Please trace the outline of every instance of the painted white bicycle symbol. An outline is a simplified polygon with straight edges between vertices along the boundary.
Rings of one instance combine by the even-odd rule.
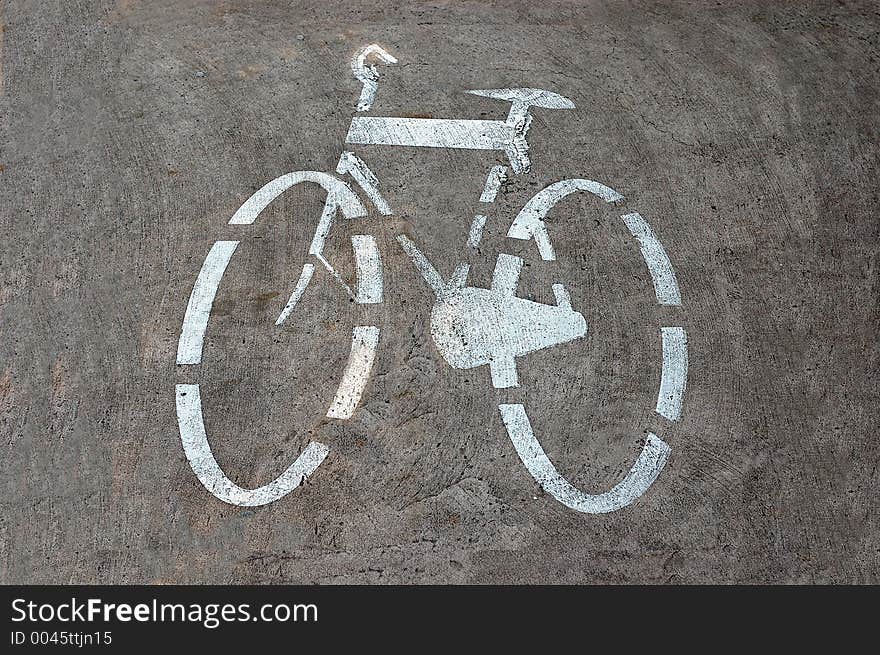
[[[460,264],[446,281],[405,234],[396,238],[436,297],[431,316],[431,338],[444,360],[454,368],[465,369],[488,365],[495,389],[518,386],[516,357],[584,337],[588,329],[584,316],[572,308],[569,294],[562,284],[552,285],[557,305],[546,305],[515,296],[523,260],[515,255],[498,255],[490,288],[467,287],[468,265]],[[345,140],[349,145],[503,150],[515,175],[530,170],[528,135],[532,109],[573,109],[573,102],[557,93],[529,87],[467,91],[472,94],[511,103],[506,120],[480,120],[354,116]],[[325,242],[339,213],[349,220],[366,216],[366,208],[349,183],[327,172],[299,171],[277,177],[253,194],[230,219],[229,225],[251,225],[274,199],[296,184],[314,182],[327,193],[324,207],[308,251],[315,260],[304,265],[288,302],[275,322],[280,326],[290,316],[311,281],[317,264],[328,271],[357,304],[383,303],[383,267],[375,237],[365,233],[351,238],[358,282],[353,290],[322,254]],[[622,481],[606,492],[591,496],[574,487],[552,464],[534,433],[523,404],[500,404],[499,409],[508,434],[525,468],[545,491],[567,507],[585,513],[611,512],[631,504],[653,484],[667,460],[671,447],[654,433],[649,433],[637,459]],[[194,473],[209,492],[226,503],[243,506],[262,506],[284,497],[312,475],[328,455],[329,447],[313,441],[279,477],[256,489],[243,489],[228,478],[214,457],[204,427],[199,384],[177,384],[176,407],[183,448]],[[185,313],[177,351],[178,365],[199,365],[202,360],[203,342],[216,291],[240,241],[222,240],[213,244],[197,277]],[[567,179],[548,185],[528,201],[510,225],[507,237],[534,241],[543,260],[556,259],[545,221],[555,204],[570,194],[586,192],[614,205],[624,198],[608,186],[586,179]],[[368,382],[380,339],[380,328],[370,325],[354,326],[349,359],[326,417],[340,421],[352,417]],[[655,412],[673,422],[679,418],[686,385],[688,357],[685,328],[661,326],[659,339],[663,361]],[[681,298],[674,270],[658,238],[639,213],[627,213],[620,217],[638,243],[653,283],[658,304],[681,306]],[[392,216],[392,209],[381,194],[377,178],[357,155],[347,149],[341,156],[335,173],[349,176],[381,215]],[[370,111],[377,91],[379,76],[371,57],[392,65],[397,60],[379,46],[369,45],[352,60],[352,71],[363,84],[357,111]],[[479,202],[492,204],[507,174],[507,167],[498,165],[490,170]],[[468,245],[476,249],[487,217],[477,213],[469,230]]]

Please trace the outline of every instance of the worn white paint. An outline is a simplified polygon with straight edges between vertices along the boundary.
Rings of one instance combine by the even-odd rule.
[[[445,292],[445,288],[446,284],[440,275],[427,259],[409,238],[404,235],[398,235],[397,240],[412,260],[417,269],[425,281],[438,297]]]
[[[654,482],[664,467],[671,449],[665,442],[653,433],[649,433],[640,455],[624,479],[610,490],[598,495],[586,494],[575,487],[558,472],[535,437],[524,407],[520,404],[500,404],[499,408],[509,436],[521,460],[531,475],[545,491],[564,505],[579,512],[591,514],[613,512],[629,505],[646,492]]]
[[[399,117],[354,117],[346,138],[346,143],[377,145],[496,150],[504,150],[515,173],[520,174],[529,171],[529,149],[526,138],[532,119],[528,109],[532,106],[555,109],[571,108],[575,105],[569,100],[557,94],[539,89],[511,89],[470,90],[469,93],[506,101],[512,104],[507,120],[430,119]]]
[[[342,181],[327,173],[312,171],[295,171],[281,176],[269,182],[249,197],[230,219],[229,224],[242,225],[252,224],[263,210],[277,197],[296,184],[304,182],[313,182],[324,188],[327,193],[327,204],[334,209],[338,207],[347,218],[361,217],[366,215],[366,211],[356,194]]]
[[[505,150],[512,141],[514,134],[513,128],[502,121],[488,120],[412,118],[402,117],[357,117],[352,118],[352,123],[346,138],[346,143],[377,145],[493,150]]]
[[[194,473],[207,490],[221,501],[238,506],[259,506],[271,503],[285,496],[298,486],[317,469],[330,451],[326,445],[312,441],[293,463],[283,473],[270,483],[255,489],[246,489],[237,485],[227,477],[214,457],[207,438],[203,418],[199,384],[177,384],[176,389],[176,403],[178,422],[182,443],[186,457]]]
[[[552,290],[553,290],[557,305],[559,307],[571,309],[571,300],[570,295],[564,285],[556,283],[552,285]]]
[[[336,171],[340,174],[350,174],[356,182],[364,191],[376,207],[381,215],[392,215],[392,210],[379,191],[379,181],[375,175],[360,158],[351,152],[345,151],[341,156]]]
[[[309,254],[320,256],[322,253],[327,239],[330,233],[337,212],[337,208],[335,204],[328,195],[309,247]]]
[[[611,203],[623,200],[623,196],[614,190],[595,181],[584,179],[568,179],[551,184],[533,196],[517,215],[508,231],[507,237],[526,240],[534,238],[542,259],[549,261],[555,260],[555,255],[544,220],[555,205],[570,194],[583,191],[597,196],[606,202]]]
[[[228,223],[242,225],[252,224],[260,214],[272,201],[291,187],[302,182],[316,183],[326,191],[327,195],[324,206],[309,248],[309,253],[315,256],[353,299],[355,295],[342,277],[323,256],[323,250],[338,210],[341,210],[345,217],[350,219],[366,216],[367,212],[361,201],[354,192],[346,183],[327,173],[311,171],[298,171],[278,177],[265,185],[251,196],[239,209]]]
[[[305,291],[310,281],[315,269],[314,265],[310,263],[305,263],[295,287],[287,303],[278,317],[275,322],[275,326],[281,326],[290,315]]]
[[[397,238],[437,297],[431,316],[431,332],[434,343],[443,357],[453,368],[466,369],[489,364],[494,388],[505,388],[518,386],[515,358],[539,350],[583,337],[588,329],[584,317],[571,309],[570,300],[562,285],[554,285],[554,292],[561,303],[557,306],[547,305],[516,297],[519,275],[523,265],[521,258],[505,254],[498,255],[490,289],[465,286],[468,270],[467,265],[460,265],[448,282],[444,282],[437,271],[409,239],[402,235]]]
[[[491,289],[504,297],[514,297],[518,287],[520,274],[524,263],[522,258],[512,255],[502,253],[497,256],[492,280]]]
[[[474,249],[478,247],[483,235],[483,230],[487,220],[487,216],[482,214],[475,215],[470,228],[467,242],[468,246]]]
[[[374,304],[381,303],[383,298],[383,272],[380,254],[375,238],[370,235],[353,235],[351,239],[354,252],[357,276],[357,291],[355,301],[361,304]]]
[[[629,230],[639,243],[641,253],[645,261],[652,279],[656,297],[659,304],[663,305],[680,306],[681,302],[680,292],[674,270],[664,248],[650,227],[640,214],[634,212],[621,216]]]
[[[397,237],[436,297],[431,316],[431,336],[440,353],[453,368],[465,369],[488,364],[494,388],[518,386],[516,357],[586,336],[586,319],[572,308],[571,299],[563,284],[553,284],[556,306],[533,302],[516,296],[523,260],[511,255],[498,255],[490,289],[467,287],[468,264],[459,264],[447,282],[407,236]],[[467,91],[476,95],[512,103],[506,120],[480,120],[354,117],[345,141],[351,144],[501,150],[505,152],[515,174],[528,171],[530,164],[527,136],[532,120],[530,108],[571,109],[575,104],[565,97],[540,89],[509,88]],[[277,197],[299,182],[313,182],[325,188],[327,198],[309,250],[358,303],[380,303],[383,298],[383,265],[374,236],[352,235],[357,278],[356,294],[322,254],[339,209],[348,218],[366,216],[366,209],[348,184],[324,172],[300,171],[278,177],[251,195],[228,223],[248,226]],[[633,467],[619,484],[599,495],[584,494],[567,481],[553,466],[533,432],[523,404],[503,404],[498,406],[512,443],[528,471],[547,493],[575,511],[591,513],[611,512],[631,504],[651,486],[666,463],[671,448],[651,432]],[[219,499],[235,505],[255,506],[274,502],[295,488],[322,463],[330,449],[312,441],[291,466],[273,482],[251,491],[235,485],[223,472],[212,453],[205,433],[199,385],[177,384],[177,413],[183,446],[190,465],[203,485]],[[208,254],[191,294],[178,345],[178,364],[200,363],[205,331],[216,291],[238,241],[217,241]],[[544,261],[556,259],[544,219],[558,202],[574,192],[585,191],[611,203],[624,199],[618,192],[592,180],[572,179],[549,185],[529,201],[510,226],[508,237],[534,240]],[[336,419],[350,419],[360,401],[375,361],[380,331],[375,325],[354,327],[348,363],[326,417]],[[683,327],[662,327],[663,368],[655,411],[672,421],[679,418],[687,380],[687,340]],[[665,305],[681,305],[675,273],[660,242],[640,215],[632,212],[621,217],[638,242],[653,281],[658,302]],[[370,56],[386,63],[396,63],[396,59],[376,44],[362,48],[351,62],[353,73],[363,84],[357,111],[369,111],[375,99],[379,76],[375,66],[366,64]],[[380,192],[377,176],[352,152],[344,151],[335,172],[350,175],[382,215],[392,215],[392,210]],[[297,284],[275,324],[280,326],[297,306],[314,273],[315,265],[305,263]],[[479,202],[493,203],[507,175],[507,167],[498,164],[489,171]],[[468,246],[478,247],[488,217],[478,213],[470,226]]]
[[[502,184],[507,178],[507,170],[505,166],[501,165],[497,165],[492,167],[488,174],[480,199],[480,203],[492,203],[496,198],[499,190]],[[467,243],[469,247],[476,249],[481,241],[485,225],[488,219],[486,215],[482,214],[476,214],[473,219],[470,228]]]
[[[480,198],[480,203],[490,203],[494,202],[503,183],[507,178],[507,170],[505,166],[501,165],[497,165],[492,167],[488,175],[482,192]]]
[[[572,101],[558,94],[541,89],[531,88],[502,88],[498,89],[490,89],[468,90],[467,93],[512,103],[505,123],[510,126],[513,132],[513,137],[505,150],[515,173],[520,174],[528,172],[530,168],[529,148],[526,140],[526,136],[533,119],[529,111],[531,106],[549,109],[571,109],[575,107]]]
[[[529,167],[528,148],[525,135],[529,127],[528,121],[520,125],[511,125],[504,121],[457,119],[432,119],[397,117],[364,117],[358,116],[353,118],[345,142],[352,144],[490,150],[501,150],[505,152],[514,171],[519,174],[527,171]]]
[[[357,295],[352,290],[340,273],[331,265],[321,253],[313,253],[316,258],[342,287],[346,292],[349,297],[353,300],[357,300]]]
[[[239,243],[238,241],[218,241],[213,244],[204,261],[191,293],[183,321],[177,349],[177,364],[201,364],[203,342],[211,310],[218,286],[233,254]]]
[[[370,326],[358,326],[354,328],[350,356],[337,392],[326,416],[335,419],[346,419],[351,418],[359,402],[370,375],[377,348],[380,331],[378,327]]]
[[[680,418],[682,404],[687,382],[688,360],[687,335],[683,327],[661,327],[662,351],[663,357],[661,378],[656,407],[656,412],[674,422]]]
[[[363,84],[357,108],[359,112],[367,111],[372,107],[378,87],[379,74],[375,66],[366,64],[366,59],[372,55],[386,64],[396,64],[398,60],[380,46],[376,44],[370,44],[359,51],[352,60],[351,67],[355,77]]]
[[[559,94],[542,89],[534,88],[500,88],[496,89],[476,89],[466,90],[467,93],[512,103],[511,114],[508,120],[512,122],[523,120],[531,106],[548,109],[575,109],[575,104],[571,100]]]

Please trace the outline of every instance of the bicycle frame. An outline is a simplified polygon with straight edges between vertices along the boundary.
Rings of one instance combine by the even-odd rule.
[[[553,284],[556,305],[537,303],[515,296],[523,260],[513,255],[498,255],[490,289],[467,287],[468,265],[460,264],[446,281],[405,234],[396,238],[436,297],[431,316],[431,335],[442,357],[456,369],[489,366],[494,388],[518,387],[516,357],[586,336],[587,325],[583,315],[573,309],[568,292],[562,284]],[[561,95],[534,87],[467,91],[472,94],[511,103],[506,120],[434,119],[354,116],[346,136],[346,144],[361,145],[496,150],[506,153],[514,175],[529,171],[530,163],[527,137],[532,120],[530,108],[571,109],[575,104]],[[326,202],[308,250],[358,304],[381,304],[384,294],[382,259],[374,236],[360,233],[351,237],[357,280],[354,290],[323,256],[324,244],[340,211],[347,220],[367,216],[365,206],[349,185],[331,174],[301,170],[275,178],[252,195],[231,218],[229,225],[250,225],[273,200],[294,185],[309,181],[326,190]],[[629,505],[649,489],[665,465],[671,448],[658,436],[649,432],[638,458],[622,481],[603,494],[591,495],[578,490],[556,470],[536,438],[523,404],[502,404],[498,406],[507,433],[525,468],[547,493],[568,507],[583,513],[607,513]],[[177,385],[177,412],[183,447],[194,473],[210,492],[225,503],[249,506],[271,503],[293,490],[322,463],[330,450],[326,445],[312,441],[294,463],[273,482],[250,491],[237,486],[222,472],[210,449],[202,418],[199,385]],[[239,241],[217,241],[208,254],[194,286],[182,326],[177,355],[177,364],[200,364],[206,326],[218,285]],[[527,203],[512,222],[507,237],[534,240],[543,261],[556,259],[545,221],[551,209],[570,194],[585,192],[615,206],[624,197],[605,185],[586,179],[566,179],[547,186]],[[371,324],[353,327],[351,353],[326,417],[343,421],[353,416],[368,382],[379,344],[380,328]],[[661,327],[663,367],[655,412],[672,422],[678,420],[687,379],[687,338],[683,327]],[[637,242],[652,279],[658,304],[676,307],[682,304],[675,272],[659,240],[642,217],[634,212],[620,216]],[[379,180],[357,155],[345,149],[341,155],[335,172],[350,176],[381,215],[392,215],[392,209],[381,193]],[[352,70],[363,85],[356,111],[370,111],[378,89],[379,72],[366,62],[372,56],[389,65],[398,60],[375,44],[362,49],[352,60]],[[313,277],[315,264],[305,263],[290,298],[274,323],[279,327],[290,317]],[[491,167],[479,201],[493,203],[508,173],[504,165]],[[477,248],[487,216],[479,212],[472,220],[466,245]]]

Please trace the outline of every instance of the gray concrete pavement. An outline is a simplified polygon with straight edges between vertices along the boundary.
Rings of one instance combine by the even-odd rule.
[[[203,583],[450,583],[879,582],[880,550],[878,519],[878,311],[880,16],[874,3],[276,2],[11,2],[0,8],[0,220],[5,236],[0,249],[0,582]],[[339,223],[327,245],[327,257],[353,278],[349,239],[367,226],[382,248],[386,302],[364,307],[350,302],[320,269],[294,317],[278,329],[273,324],[296,281],[325,198],[313,186],[295,186],[265,211],[257,224],[235,231],[226,222],[256,188],[290,170],[333,171],[361,90],[348,65],[356,49],[375,41],[395,54],[399,65],[383,68],[373,115],[503,119],[503,104],[461,93],[469,88],[541,87],[572,98],[574,111],[536,110],[530,133],[532,172],[510,180],[490,210],[479,253],[464,244],[489,166],[508,163],[501,152],[358,147],[378,178],[395,215]],[[499,252],[524,258],[520,296],[553,304],[552,283],[564,282],[590,327],[586,338],[518,358],[521,387],[493,390],[487,367],[453,370],[438,353],[429,331],[433,295],[393,237],[402,232],[416,241],[446,277],[460,260],[472,263],[469,284],[487,287]],[[533,194],[554,181],[572,177],[597,180],[626,195],[625,209],[642,213],[660,237],[679,278],[682,307],[657,307],[648,270],[614,208],[580,195],[559,204],[548,222],[559,261],[543,262],[533,242],[505,238],[512,218]],[[649,492],[621,511],[599,515],[575,513],[544,493],[524,468],[502,425],[498,404],[523,403],[548,455],[575,486],[596,494],[615,485],[632,465],[649,430],[671,446],[669,461]],[[249,510],[219,502],[199,483],[184,457],[175,414],[175,383],[201,383],[206,426],[216,458],[236,483],[251,488],[277,477],[310,440],[328,444],[331,453],[301,489],[270,505]],[[211,243],[231,237],[243,241],[218,292],[200,367],[176,366],[175,353],[188,296]],[[372,377],[351,420],[324,417],[349,354],[351,327],[367,321],[383,331]],[[661,370],[658,324],[687,329],[691,367],[680,421],[670,422],[653,412]]]

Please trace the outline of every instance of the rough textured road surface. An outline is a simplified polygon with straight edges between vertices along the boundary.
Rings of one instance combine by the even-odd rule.
[[[880,144],[880,9],[872,2],[226,2],[8,1],[0,9],[0,452],[0,583],[734,583],[879,582],[880,578],[878,507],[880,428],[878,155]],[[358,306],[321,266],[293,315],[281,326],[273,325],[298,279],[325,197],[316,185],[296,185],[271,204],[253,226],[229,226],[227,221],[254,191],[285,172],[335,170],[361,88],[349,66],[357,50],[374,42],[395,55],[398,65],[382,67],[373,116],[503,120],[509,105],[464,90],[536,86],[572,99],[575,110],[533,110],[530,173],[510,177],[491,206],[479,249],[465,245],[488,169],[508,162],[503,152],[359,146],[395,213],[336,223],[324,253],[346,280],[354,280],[350,235],[375,234],[385,271],[384,303]],[[517,358],[520,387],[494,390],[487,366],[454,370],[441,356],[431,336],[432,293],[394,237],[408,235],[447,279],[460,261],[472,264],[468,285],[488,287],[499,252],[524,259],[518,296],[553,305],[552,283],[564,283],[589,328],[585,337]],[[669,460],[652,487],[628,507],[606,514],[576,513],[543,491],[522,464],[500,418],[499,403],[523,403],[546,454],[575,487],[596,495],[620,482],[652,431],[670,445]],[[626,196],[624,208],[644,215],[667,251],[681,288],[681,307],[658,307],[648,269],[616,208],[581,193],[558,204],[547,221],[558,260],[543,262],[534,243],[505,237],[512,219],[535,192],[566,177],[597,180]],[[236,484],[253,489],[279,476],[311,440],[327,444],[331,453],[304,485],[270,505],[248,509],[223,503],[202,487],[185,458],[175,410],[175,384],[201,384],[206,429],[217,461]],[[200,367],[177,366],[175,356],[187,302],[207,252],[218,238],[242,241],[216,295]],[[353,325],[382,329],[375,365],[356,412],[348,421],[325,418],[349,352]],[[660,325],[679,325],[688,332],[689,370],[680,421],[670,421],[654,412],[661,370]]]

